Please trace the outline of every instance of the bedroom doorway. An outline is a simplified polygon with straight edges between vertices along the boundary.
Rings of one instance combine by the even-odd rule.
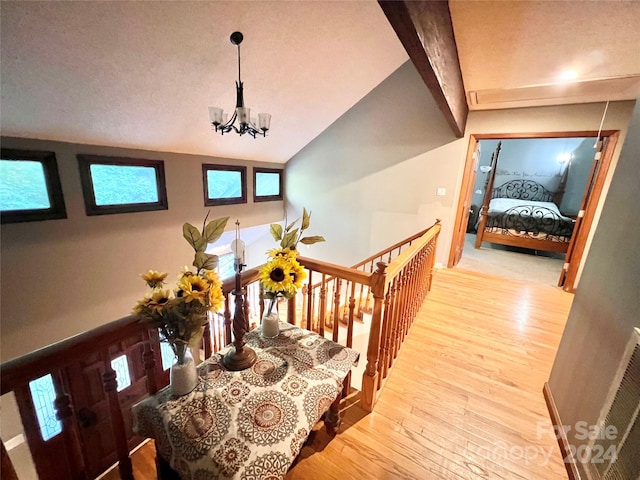
[[[574,213],[575,226],[570,237],[562,238],[566,243],[560,248],[562,261],[556,261],[558,280],[557,285],[570,292],[574,292],[589,233],[618,137],[618,131],[605,131],[600,133],[600,140],[594,149],[598,132],[592,131],[581,131],[577,132],[553,132],[533,134],[471,134],[456,217],[454,233],[448,266],[452,267],[458,264],[465,248],[472,253],[471,246],[465,243],[478,218],[482,218],[482,206],[478,206],[480,195],[485,200],[485,194],[491,199],[495,187],[488,182],[489,178],[495,179],[495,175],[499,172],[501,180],[520,180],[519,187],[525,182],[529,185],[529,181],[542,180],[551,182],[550,191],[551,197],[543,200],[558,203],[567,212]],[[550,144],[561,142],[567,149],[579,142],[583,151],[590,149],[591,162],[581,169],[581,175],[574,174],[569,182],[566,174],[572,158],[554,158],[556,175],[535,171],[527,173],[524,169],[516,171],[503,168],[496,173],[496,165],[490,170],[486,160],[481,165],[481,158],[486,158],[486,150],[496,146],[500,142],[515,140],[554,139]],[[532,240],[517,240],[513,243],[513,238],[495,237],[489,239],[508,245],[523,246],[529,249],[538,247]],[[572,181],[575,185],[576,177],[582,177],[584,191],[576,193],[574,184],[571,191],[563,201],[565,190]],[[496,162],[499,168],[500,154],[499,149],[496,155]],[[549,249],[559,251],[554,244]]]

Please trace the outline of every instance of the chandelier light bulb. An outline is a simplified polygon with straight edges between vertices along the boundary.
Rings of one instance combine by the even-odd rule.
[[[250,117],[250,108],[244,106],[243,89],[243,83],[241,79],[240,45],[243,39],[242,32],[233,32],[230,37],[230,42],[238,47],[238,80],[236,83],[236,106],[232,116],[229,120],[227,115],[222,108],[214,107],[209,107],[209,117],[212,128],[223,135],[233,130],[240,135],[248,134],[255,139],[257,135],[265,137],[267,132],[270,128],[271,115],[267,113],[259,113],[257,119]]]

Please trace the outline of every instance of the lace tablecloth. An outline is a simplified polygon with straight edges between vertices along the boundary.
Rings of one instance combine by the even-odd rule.
[[[342,389],[342,382],[359,357],[359,353],[303,329],[282,323],[280,335],[273,339],[262,338],[257,329],[246,334],[246,343],[256,351],[258,359],[251,368],[237,372],[227,371],[220,361],[228,347],[199,366],[199,382],[193,392],[181,397],[173,397],[168,387],[133,406],[134,431],[140,435],[155,439],[157,451],[183,479],[199,480],[225,478],[253,480],[268,478],[283,478],[315,424],[328,409]]]

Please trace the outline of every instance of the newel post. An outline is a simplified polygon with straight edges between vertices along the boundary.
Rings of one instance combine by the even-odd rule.
[[[386,283],[386,272],[387,264],[384,262],[377,262],[377,270],[371,274],[371,290],[374,300],[372,319],[367,352],[367,364],[363,377],[361,403],[364,409],[371,412],[376,402],[377,392],[379,385],[378,365],[380,360],[381,330],[384,297],[387,286]]]

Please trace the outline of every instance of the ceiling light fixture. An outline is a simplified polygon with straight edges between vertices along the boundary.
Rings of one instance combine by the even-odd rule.
[[[243,40],[243,34],[240,32],[233,32],[230,37],[230,42],[238,47],[238,80],[236,83],[236,107],[232,117],[228,121],[228,114],[224,113],[222,108],[214,107],[209,107],[209,116],[213,129],[223,135],[233,130],[240,135],[247,133],[254,138],[258,135],[266,137],[266,133],[270,127],[270,123],[271,115],[267,113],[259,113],[256,127],[256,119],[250,117],[250,108],[244,106],[243,91],[243,82],[241,81],[240,56],[240,44]]]

